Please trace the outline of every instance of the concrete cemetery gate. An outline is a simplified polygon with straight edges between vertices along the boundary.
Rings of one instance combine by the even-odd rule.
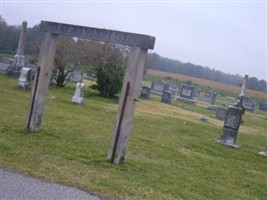
[[[117,121],[114,129],[112,143],[112,147],[108,155],[108,159],[113,163],[117,164],[123,162],[128,144],[129,136],[136,105],[136,101],[141,84],[142,76],[143,76],[144,64],[147,54],[147,49],[154,49],[155,37],[131,33],[110,30],[93,28],[66,24],[45,21],[41,21],[41,29],[44,33],[40,50],[38,61],[38,65],[37,74],[34,81],[32,89],[32,95],[30,103],[26,127],[31,131],[35,131],[39,130],[41,126],[42,118],[46,97],[46,92],[48,88],[50,75],[52,71],[58,35],[63,35],[80,38],[118,44],[126,45],[130,46],[130,50],[127,63],[127,67],[125,75],[117,113]]]

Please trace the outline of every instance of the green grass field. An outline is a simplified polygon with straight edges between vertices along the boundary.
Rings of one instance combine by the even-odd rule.
[[[267,143],[267,132],[266,128],[267,112],[257,110],[253,113],[246,112],[243,118],[244,122],[239,131],[237,142],[241,149],[233,149],[214,143],[221,138],[223,122],[214,118],[214,111],[209,110],[202,104],[191,105],[173,100],[171,105],[161,103],[159,96],[152,96],[151,100],[139,100],[130,137],[128,150],[124,164],[120,165],[110,164],[107,160],[107,155],[111,145],[112,134],[116,117],[118,100],[111,100],[102,98],[95,95],[86,88],[87,93],[84,105],[75,105],[70,102],[76,86],[70,83],[66,88],[52,88],[48,90],[41,130],[35,133],[29,133],[25,128],[31,91],[25,90],[19,90],[15,88],[16,80],[0,74],[1,93],[0,100],[1,104],[0,113],[1,117],[0,126],[1,130],[0,141],[0,167],[16,171],[23,174],[41,178],[48,181],[61,183],[79,188],[100,196],[118,199],[213,199],[240,199],[245,200],[260,199],[265,200],[267,196],[267,157],[259,156],[257,152],[265,150]],[[198,119],[203,114],[209,116],[209,122],[203,122]]]

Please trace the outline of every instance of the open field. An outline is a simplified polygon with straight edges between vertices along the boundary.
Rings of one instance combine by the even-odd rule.
[[[214,88],[225,91],[228,91],[237,94],[241,93],[240,92],[240,87],[225,84],[213,81],[207,80],[189,76],[178,74],[166,72],[158,71],[149,69],[147,72],[147,74],[157,77],[159,77],[164,78],[169,77],[183,81],[192,80],[194,84],[196,84],[202,86]],[[267,99],[267,93],[257,91],[249,89],[246,89],[246,95],[260,98]]]
[[[86,87],[85,105],[75,105],[70,102],[76,86],[70,83],[66,88],[52,88],[48,90],[41,130],[36,133],[30,133],[24,128],[26,119],[31,91],[15,89],[16,79],[0,75],[1,94],[0,99],[0,153],[0,168],[6,168],[53,182],[61,183],[83,189],[91,193],[109,198],[120,199],[201,199],[205,200],[210,199],[240,199],[244,200],[259,199],[265,200],[267,195],[267,157],[258,156],[258,152],[265,150],[267,143],[267,112],[257,110],[253,113],[245,112],[244,121],[239,131],[237,143],[241,148],[237,150],[214,143],[221,138],[223,122],[214,118],[214,111],[206,109],[205,104],[191,105],[173,100],[171,105],[161,103],[159,96],[152,96],[150,101],[139,99],[130,138],[128,151],[124,165],[112,165],[106,159],[110,148],[113,128],[116,118],[118,100],[105,99],[97,96]],[[209,116],[209,121],[205,122],[198,120],[201,115]]]

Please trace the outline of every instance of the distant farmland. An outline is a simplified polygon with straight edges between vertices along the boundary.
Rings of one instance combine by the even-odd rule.
[[[238,94],[240,93],[240,87],[235,86],[217,82],[203,79],[198,78],[184,75],[166,72],[158,71],[149,69],[147,72],[147,74],[157,77],[163,78],[170,77],[173,79],[177,79],[181,81],[192,80],[194,84],[200,85],[201,86],[215,88],[217,89],[235,93]],[[246,89],[246,95],[261,98],[267,99],[267,93],[257,91],[249,89]]]

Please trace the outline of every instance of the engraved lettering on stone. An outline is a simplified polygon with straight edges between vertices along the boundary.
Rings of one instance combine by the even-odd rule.
[[[152,49],[154,48],[155,38],[150,36],[145,35],[141,35],[133,33],[129,33],[117,31],[102,29],[101,29],[79,26],[64,24],[56,23],[52,22],[42,21],[41,26],[41,30],[54,33],[55,34],[59,34],[71,36],[84,38],[92,40],[100,40],[104,42],[116,43],[126,45],[134,46],[138,46],[143,48]]]

